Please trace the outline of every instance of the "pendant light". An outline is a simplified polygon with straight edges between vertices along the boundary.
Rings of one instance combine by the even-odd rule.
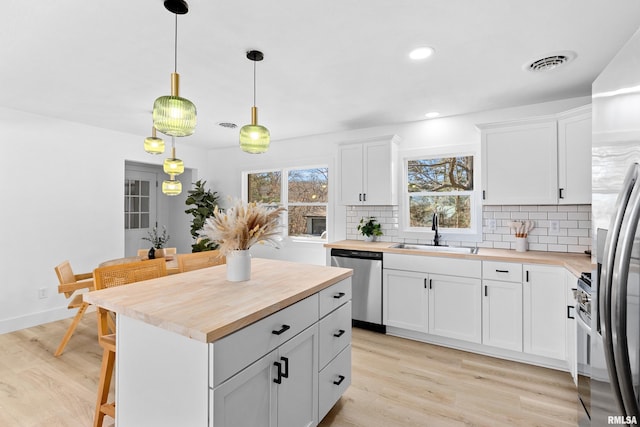
[[[145,138],[144,144],[144,148],[147,153],[154,154],[160,154],[164,153],[165,149],[165,144],[163,139],[157,137],[156,127],[152,127],[152,136]]]
[[[194,133],[196,125],[196,118],[197,114],[195,105],[187,99],[179,96],[179,75],[177,72],[177,22],[178,14],[186,14],[188,11],[188,6],[186,2],[182,0],[167,0],[163,3],[166,9],[175,14],[174,66],[174,71],[171,75],[171,96],[161,96],[155,100],[153,110],[153,117],[154,127],[159,131],[167,135],[181,137],[188,136]]]
[[[164,160],[163,167],[164,172],[171,176],[172,175],[174,176],[182,174],[184,171],[184,162],[180,159],[176,158],[175,149],[175,137],[172,137],[172,142],[171,157]]]
[[[162,191],[164,195],[171,196],[176,196],[181,194],[182,190],[182,185],[180,181],[175,179],[175,176],[171,175],[169,180],[163,181],[162,187]]]
[[[256,61],[262,61],[264,57],[262,52],[254,50],[251,51],[247,52],[247,58],[253,62],[254,66],[253,75],[254,73],[254,90],[253,94],[254,100],[254,104],[251,110],[251,124],[242,127],[240,133],[240,146],[243,151],[250,153],[264,153],[269,149],[270,137],[269,130],[265,127],[258,124],[256,101]]]

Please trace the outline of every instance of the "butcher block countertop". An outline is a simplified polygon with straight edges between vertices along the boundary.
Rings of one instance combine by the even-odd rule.
[[[226,265],[221,265],[112,288],[95,291],[84,294],[85,301],[112,311],[185,336],[207,343],[213,342],[322,290],[352,275],[351,269],[313,265],[266,259],[254,258],[252,262],[251,280],[243,282],[230,282],[226,280]]]
[[[584,254],[534,251],[520,252],[513,250],[501,249],[479,248],[478,254],[464,254],[411,249],[391,248],[397,243],[391,242],[366,242],[358,240],[343,240],[324,245],[329,248],[360,250],[377,252],[420,255],[494,261],[555,265],[564,267],[577,277],[583,272],[588,272],[592,271],[591,256]]]

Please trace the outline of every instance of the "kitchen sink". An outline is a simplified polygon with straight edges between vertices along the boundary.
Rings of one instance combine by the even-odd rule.
[[[392,248],[427,251],[436,252],[459,253],[464,254],[475,254],[478,252],[478,248],[474,247],[465,247],[451,246],[441,245],[437,246],[433,245],[413,244],[400,243],[390,247]]]

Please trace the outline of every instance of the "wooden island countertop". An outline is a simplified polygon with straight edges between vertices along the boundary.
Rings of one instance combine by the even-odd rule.
[[[251,280],[243,282],[230,282],[226,280],[226,266],[222,265],[102,290],[90,292],[84,295],[84,301],[169,331],[174,332],[205,343],[213,342],[322,290],[352,275],[352,270],[348,269],[265,259],[253,258]]]

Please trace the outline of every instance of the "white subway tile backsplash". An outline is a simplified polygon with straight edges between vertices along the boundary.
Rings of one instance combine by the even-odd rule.
[[[449,245],[473,245],[483,248],[515,249],[515,238],[508,224],[515,220],[526,220],[533,221],[535,227],[529,232],[528,241],[529,250],[536,251],[569,252],[583,253],[591,248],[591,205],[541,205],[537,206],[523,205],[511,205],[505,206],[493,205],[483,207],[482,217],[484,230],[482,242],[475,243],[446,241]],[[348,239],[364,239],[357,230],[357,225],[362,217],[375,216],[381,224],[383,235],[377,239],[381,241],[413,243],[417,244],[432,243],[427,239],[411,239],[399,237],[399,211],[397,206],[351,206],[346,209],[346,235]],[[559,232],[550,236],[548,232],[550,220],[559,221],[560,227]],[[496,219],[496,229],[489,234],[487,224],[489,219]]]

